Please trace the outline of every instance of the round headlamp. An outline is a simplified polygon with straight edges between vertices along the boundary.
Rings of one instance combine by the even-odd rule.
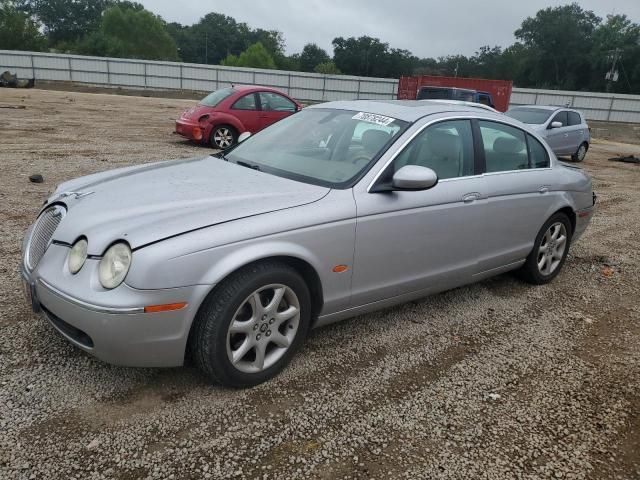
[[[102,286],[107,289],[112,289],[120,285],[124,280],[128,272],[131,263],[132,255],[130,247],[124,241],[111,245],[104,254],[99,264],[99,279]]]
[[[68,259],[68,268],[71,273],[75,274],[79,272],[83,266],[87,258],[88,241],[84,238],[81,238],[74,243],[69,252]]]

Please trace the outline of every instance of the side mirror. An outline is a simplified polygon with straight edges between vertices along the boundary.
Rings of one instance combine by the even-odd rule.
[[[241,133],[238,138],[238,143],[241,143],[247,139],[252,135],[250,131],[249,133],[248,131],[246,132]]]
[[[436,172],[429,168],[416,165],[406,165],[398,170],[393,176],[391,185],[393,190],[407,190],[411,191],[422,190],[426,190],[431,188],[437,184],[438,180]]]
[[[295,108],[295,112],[297,112],[301,111],[303,107],[299,105],[296,105]]]
[[[550,125],[550,129],[559,128],[563,127],[563,123],[558,121],[553,121]]]

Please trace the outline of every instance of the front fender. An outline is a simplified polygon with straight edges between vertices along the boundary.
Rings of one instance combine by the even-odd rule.
[[[199,284],[213,287],[234,271],[257,260],[284,256],[304,261],[316,271],[322,286],[325,309],[346,308],[349,302],[355,238],[355,204],[350,190],[332,190],[326,197],[316,202],[298,207],[237,220],[167,239],[134,251],[131,269],[126,279],[127,284],[140,289],[173,288]],[[332,272],[335,265],[348,265],[348,270],[341,273]]]

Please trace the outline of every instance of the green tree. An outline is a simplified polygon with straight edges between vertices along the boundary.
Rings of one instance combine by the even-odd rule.
[[[327,61],[319,64],[315,66],[314,71],[316,73],[331,75],[329,74],[337,75],[343,73],[336,67],[335,63],[331,61]]]
[[[609,86],[604,74],[611,69],[613,57],[617,57],[616,69],[619,73],[619,80],[612,85],[614,91],[628,93],[634,91],[640,91],[640,25],[634,23],[625,15],[609,15],[605,22],[598,26],[594,33],[594,47],[591,53],[591,61],[594,66],[590,85],[596,90],[606,90]]]
[[[346,74],[381,77],[395,77],[412,74],[419,63],[419,59],[406,50],[396,49],[390,49],[388,44],[382,42],[376,38],[365,36],[357,38],[352,37],[347,39],[340,37],[333,39],[334,53],[334,62],[338,68]]]
[[[538,87],[552,86],[569,89],[581,89],[587,86],[590,75],[591,65],[589,56],[593,46],[593,33],[601,19],[591,11],[584,10],[576,2],[572,4],[558,7],[551,7],[538,11],[535,17],[530,17],[524,20],[520,28],[515,32],[515,36],[527,47],[531,48],[530,60],[533,64],[531,71],[532,79]]]
[[[300,71],[300,54],[296,53],[288,56],[283,54],[278,54],[273,57],[276,65],[277,69],[283,70],[296,71]]]
[[[335,38],[332,43],[334,48],[334,62],[339,69],[345,73],[350,75],[371,76],[382,76],[380,67],[383,63],[383,60],[388,51],[388,44],[382,43],[379,39],[366,36],[357,38],[351,37],[346,39],[342,37]]]
[[[227,56],[220,64],[227,66],[244,67],[256,68],[275,69],[276,67],[274,60],[262,43],[259,42],[252,45],[238,56],[232,55]]]
[[[10,0],[0,0],[0,49],[41,51],[46,49],[47,40],[39,31],[38,24],[29,17],[28,14],[18,10],[14,2]]]
[[[253,44],[261,43],[273,59],[277,59],[279,63],[286,64],[286,58],[284,51],[284,39],[281,32],[273,30],[255,29],[250,28],[246,23],[239,23],[231,17],[222,14],[211,12],[204,16],[196,23],[190,26],[184,26],[177,23],[171,23],[167,25],[167,30],[176,43],[181,57],[185,62],[217,64],[230,55],[238,56]]]
[[[251,30],[247,38],[248,44],[252,45],[260,42],[274,59],[278,56],[284,55],[285,43],[284,38],[282,33],[276,30],[266,30],[259,28],[255,30],[248,29]]]
[[[317,65],[327,63],[331,60],[326,51],[313,43],[309,43],[304,46],[299,58],[299,70],[307,72],[313,72]]]
[[[61,42],[70,43],[76,42],[86,35],[98,29],[101,21],[101,16],[104,10],[115,3],[113,0],[22,0],[20,8],[27,13],[34,16],[44,27],[44,33],[48,38],[50,46],[54,46]]]
[[[115,6],[104,11],[99,30],[86,36],[78,46],[78,53],[127,58],[135,58],[155,60],[179,60],[175,43],[165,29],[165,24],[161,18],[146,10],[132,9]]]

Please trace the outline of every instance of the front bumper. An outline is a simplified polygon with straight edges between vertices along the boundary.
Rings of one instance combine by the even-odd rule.
[[[151,290],[139,290],[123,284],[111,291],[97,292],[104,295],[104,302],[95,302],[96,296],[87,291],[91,289],[86,277],[91,275],[94,265],[85,265],[79,274],[71,277],[68,271],[60,275],[51,275],[58,269],[60,257],[67,257],[57,250],[67,248],[52,244],[34,271],[29,272],[22,266],[22,274],[28,296],[32,297],[31,305],[36,311],[40,310],[55,329],[71,343],[92,355],[110,364],[135,367],[170,367],[183,365],[189,329],[200,305],[211,287],[200,285],[178,288]],[[159,305],[186,301],[186,306],[179,310],[154,313],[144,313],[144,306]]]

